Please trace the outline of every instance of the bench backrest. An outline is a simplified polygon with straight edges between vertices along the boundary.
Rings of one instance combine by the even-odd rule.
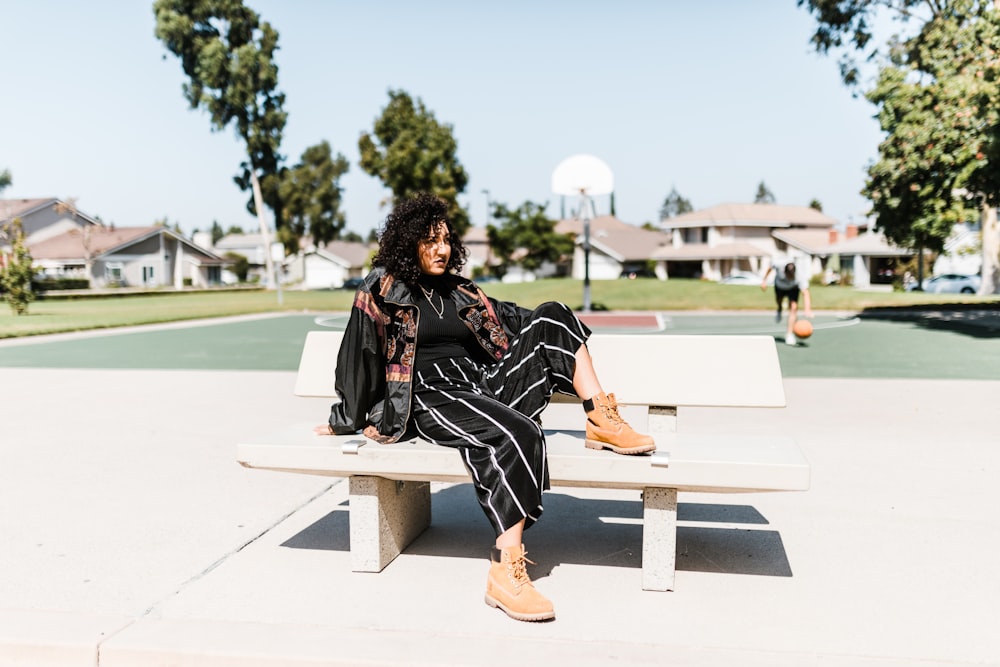
[[[600,381],[606,391],[615,393],[620,403],[668,407],[691,406],[727,407],[784,407],[785,399],[780,368],[774,339],[770,336],[593,334],[588,343]],[[310,331],[307,336],[300,362],[295,389],[298,396],[334,397],[335,371],[338,351],[343,335],[340,331]]]

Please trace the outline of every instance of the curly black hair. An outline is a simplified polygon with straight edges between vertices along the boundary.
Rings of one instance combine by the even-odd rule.
[[[410,285],[416,284],[421,274],[418,258],[418,243],[431,235],[432,228],[441,222],[445,224],[451,247],[451,254],[446,268],[448,272],[458,273],[465,264],[468,252],[448,217],[448,202],[430,193],[418,193],[398,203],[387,217],[379,237],[379,249],[372,263],[385,268],[386,272]]]

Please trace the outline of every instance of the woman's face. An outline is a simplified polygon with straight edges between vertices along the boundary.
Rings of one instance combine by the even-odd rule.
[[[431,228],[428,236],[418,242],[417,250],[419,266],[423,274],[442,275],[446,272],[451,252],[450,236],[444,223],[438,223]]]

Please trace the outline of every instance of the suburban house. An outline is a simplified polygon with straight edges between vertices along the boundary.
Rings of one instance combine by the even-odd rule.
[[[212,245],[210,236],[206,231],[195,235],[197,239],[208,246],[217,254],[224,257],[227,253],[233,253],[245,257],[249,264],[247,279],[257,279],[263,284],[268,284],[268,279],[266,265],[266,254],[270,249],[264,242],[262,233],[241,233],[225,235]],[[224,277],[224,281],[229,283],[236,282],[236,277],[228,273]],[[272,235],[271,242],[275,240]]]
[[[471,277],[477,277],[482,274],[488,274],[499,263],[492,254],[487,234],[487,228],[472,226],[467,229],[462,239],[463,244],[468,251],[467,260],[463,273]]]
[[[831,237],[831,242],[821,250],[825,259],[829,259],[828,265],[832,271],[842,274],[850,274],[850,283],[856,287],[868,287],[872,285],[891,285],[896,277],[895,267],[898,262],[907,262],[915,256],[914,251],[898,247],[889,243],[882,234],[868,228],[860,230],[854,226],[849,226],[844,238]]]
[[[107,227],[100,225],[71,230],[32,245],[30,250],[36,266],[45,277],[74,277],[87,278],[92,287],[130,286],[181,288],[185,286],[204,287],[220,284],[223,259],[197,246],[169,228],[161,226],[137,227]]]
[[[661,231],[644,229],[624,222],[612,215],[594,217],[589,224],[590,249],[589,266],[589,277],[595,280],[616,279],[620,277],[641,276],[649,275],[655,253],[670,243],[670,235]],[[572,278],[583,279],[585,270],[584,247],[585,234],[582,219],[562,219],[556,224],[555,231],[573,235],[576,241],[571,272]],[[658,277],[665,278],[665,274],[661,275],[657,272]]]
[[[770,266],[773,258],[780,257],[809,267],[812,275],[823,271],[823,260],[815,253],[820,247],[830,244],[830,234],[835,231],[836,220],[811,207],[768,204],[723,204],[661,220],[660,227],[671,234],[671,244],[655,252],[655,260],[663,263],[666,276],[693,277],[718,280],[734,273],[748,273],[762,275]]]
[[[290,283],[298,283],[303,289],[326,289],[342,287],[347,279],[352,278],[363,277],[372,247],[364,243],[338,240],[330,242],[320,247],[310,246],[295,256],[287,258],[285,264],[285,280]]]
[[[168,287],[181,288],[185,286],[204,287],[219,284],[224,260],[164,226],[129,227],[109,226],[56,199],[36,199],[32,200],[0,200],[0,222],[21,218],[28,248],[40,275],[52,278],[85,278],[91,287],[122,286]]]
[[[299,252],[275,262],[281,284],[296,285],[304,289],[327,289],[341,287],[347,279],[365,275],[371,247],[363,243],[346,241],[333,241],[323,246],[316,246],[309,238],[301,238]],[[221,256],[232,253],[246,257],[249,263],[248,278],[256,278],[263,283],[267,283],[266,268],[266,248],[261,233],[238,233],[225,235],[210,247]],[[212,240],[206,231],[195,235],[197,239],[204,239],[203,243],[210,244]],[[227,271],[222,277],[225,282],[235,282],[236,277]],[[272,235],[271,244],[276,242]]]
[[[0,225],[6,224],[17,218],[21,219],[26,245],[30,248],[36,243],[72,230],[102,225],[101,221],[77,210],[74,206],[54,198],[36,198],[34,199],[0,199]]]

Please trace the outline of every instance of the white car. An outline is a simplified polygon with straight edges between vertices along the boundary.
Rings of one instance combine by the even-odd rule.
[[[760,285],[761,279],[753,274],[739,273],[733,273],[728,276],[720,280],[718,284],[745,285]]]
[[[942,274],[923,281],[923,291],[929,293],[950,293],[973,294],[978,293],[982,278],[978,275],[946,274]],[[916,282],[908,288],[911,292],[916,289]]]

